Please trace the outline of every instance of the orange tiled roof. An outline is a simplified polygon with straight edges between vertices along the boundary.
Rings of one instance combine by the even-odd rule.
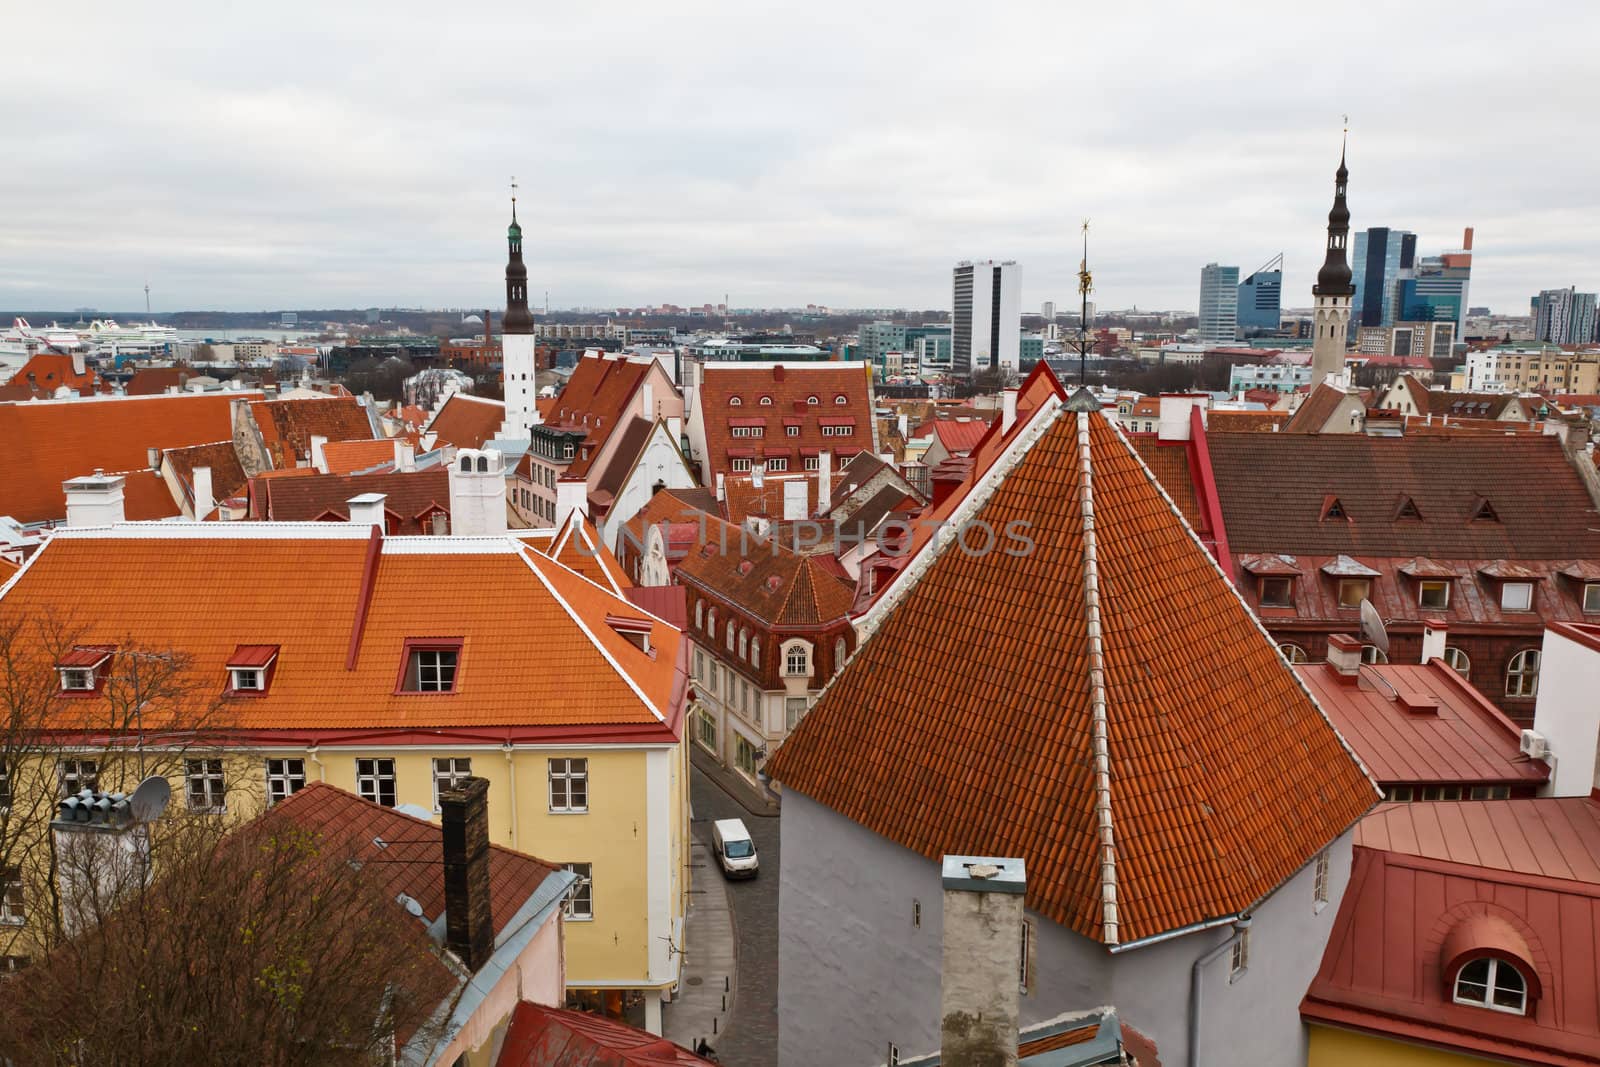
[[[975,511],[996,532],[1024,520],[1032,551],[981,555],[947,546],[890,610],[767,767],[784,785],[929,858],[960,852],[1023,856],[1029,868],[1028,904],[1090,939],[1122,944],[1251,909],[1373,805],[1376,789],[1238,596],[1103,414],[1064,409]],[[1103,674],[1093,671],[1090,616],[1102,634]],[[1085,499],[1095,514],[1092,552],[1085,526]]]
[[[230,403],[240,398],[260,398],[260,393],[218,393],[140,398],[115,398],[0,404],[0,512],[27,524],[65,518],[64,480],[91,474],[96,467],[109,471],[139,470],[149,465],[149,448],[176,448],[231,438]]]
[[[391,439],[382,438],[370,440],[330,441],[324,447],[324,457],[330,474],[345,474],[369,470],[387,463],[393,465],[395,458],[395,442]]]
[[[437,436],[435,447],[451,445],[461,448],[481,449],[486,441],[493,439],[506,417],[503,402],[456,392],[448,398],[424,428],[424,432],[434,432]]]
[[[125,644],[131,634],[144,648],[179,651],[190,657],[181,678],[207,704],[222,695],[227,661],[240,645],[276,644],[280,649],[265,695],[223,702],[221,725],[243,730],[554,728],[664,735],[675,730],[676,701],[681,701],[680,631],[657,619],[650,629],[651,656],[611,629],[605,617],[643,618],[641,608],[508,538],[372,538],[368,531],[342,524],[263,525],[252,523],[126,525],[107,530],[62,530],[49,540],[0,602],[0,626],[19,619],[59,618],[73,628],[76,644]],[[447,694],[397,693],[408,639],[461,640],[457,691]],[[94,701],[62,701],[63,728],[99,712]],[[40,670],[50,670],[50,650],[40,649]]]
[[[715,363],[704,364],[700,397],[707,461],[712,480],[717,473],[731,473],[734,453],[747,452],[750,459],[786,457],[791,470],[803,469],[803,458],[824,449],[833,451],[836,463],[862,450],[873,451],[875,427],[870,365],[833,363],[765,364]],[[759,423],[765,428],[761,437],[733,437],[733,427]],[[845,436],[823,436],[824,425],[851,424],[854,432]],[[787,432],[791,427],[798,431],[793,437]]]
[[[543,554],[556,560],[575,572],[621,596],[633,584],[592,523],[575,510],[569,518],[567,525],[561,529],[549,528],[517,532],[514,536]]]
[[[164,451],[163,460],[180,479],[192,503],[193,472],[196,468],[209,467],[212,473],[213,498],[220,501],[240,494],[244,489],[247,480],[232,439]]]
[[[251,411],[264,444],[275,468],[293,467],[311,458],[311,436],[323,436],[329,441],[371,440],[374,435],[366,411],[355,397],[348,396],[330,396],[261,401],[251,404]]]
[[[20,392],[6,399],[25,399],[29,396],[48,398],[58,389],[64,386],[78,393],[92,393],[99,384],[99,377],[91,367],[80,374],[76,371],[73,356],[55,353],[36,353],[12,376],[7,385]]]
[[[552,425],[587,430],[587,438],[562,477],[585,478],[609,438],[623,420],[622,414],[634,394],[649,375],[654,361],[641,362],[615,356],[587,355],[580,359],[567,383],[547,414],[543,415],[545,422]]]

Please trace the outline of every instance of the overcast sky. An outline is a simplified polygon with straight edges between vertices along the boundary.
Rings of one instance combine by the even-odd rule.
[[[1464,225],[1478,230],[1471,302],[1521,314],[1537,288],[1600,285],[1600,141],[1594,136],[1596,3],[1267,3],[793,3],[346,3],[173,4],[27,3],[8,8],[0,97],[8,159],[0,178],[0,307],[141,309],[147,277],[155,311],[399,305],[501,306],[508,176],[518,175],[532,292],[558,306],[718,302],[726,291],[735,305],[949,306],[951,265],[963,257],[1019,260],[1024,309],[1074,300],[1080,220],[1092,218],[1090,257],[1101,307],[1195,308],[1200,268],[1213,259],[1248,271],[1284,251],[1286,306],[1305,305],[1322,250],[1342,113],[1349,112],[1352,225],[1411,228],[1426,255],[1458,246]]]

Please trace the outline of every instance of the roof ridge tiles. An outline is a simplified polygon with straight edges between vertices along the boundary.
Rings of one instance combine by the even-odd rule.
[[[1084,606],[1089,647],[1087,671],[1090,690],[1093,753],[1095,773],[1094,805],[1100,854],[1101,914],[1102,939],[1110,946],[1118,943],[1116,855],[1111,795],[1107,697],[1094,512],[1089,411],[1077,409],[1076,416],[1079,451],[1079,488],[1083,535]]]

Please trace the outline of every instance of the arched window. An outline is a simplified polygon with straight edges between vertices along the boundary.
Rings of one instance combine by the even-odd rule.
[[[752,666],[759,669],[761,664],[761,641],[759,636],[751,643],[750,654],[750,661]]]
[[[760,396],[759,402],[760,406],[772,406],[773,400],[771,396],[767,395]]]
[[[703,628],[704,616],[704,601],[697,601],[695,607],[695,626],[698,628]]]
[[[789,648],[785,655],[785,674],[789,676],[805,676],[809,675],[807,650],[804,645],[794,645]]]
[[[1469,657],[1462,649],[1452,646],[1446,646],[1442,657],[1445,664],[1462,676],[1467,678],[1470,674],[1471,663]]]
[[[1284,643],[1279,646],[1280,651],[1288,662],[1292,664],[1304,663],[1308,661],[1307,651],[1301,646],[1291,643]]]
[[[738,396],[734,396],[729,399],[730,406],[742,406],[742,398]]]
[[[732,652],[735,649],[736,637],[736,630],[734,622],[730,619],[727,624],[725,641],[727,649]]]
[[[714,638],[716,631],[716,608],[713,606],[709,611],[707,617],[706,632]]]
[[[1538,649],[1528,649],[1519,652],[1512,657],[1507,670],[1505,694],[1509,697],[1533,697],[1537,695],[1541,655]]]
[[[1474,1005],[1512,1014],[1525,1014],[1527,1005],[1527,982],[1523,975],[1513,964],[1499,958],[1482,957],[1466,961],[1457,973],[1453,996],[1455,1003]]]
[[[1388,664],[1388,655],[1376,646],[1368,644],[1362,646],[1361,657],[1361,662],[1368,665]]]
[[[747,631],[741,629],[739,636],[739,646],[738,653],[741,659],[748,659],[749,641],[749,635]]]
[[[840,394],[835,396],[835,405],[846,405],[848,402],[846,395]]]
[[[819,399],[816,395],[812,395],[807,397],[807,405],[816,405],[819,403]]]
[[[834,644],[834,669],[836,673],[843,668],[847,655],[847,644],[845,638],[841,636],[837,638]]]
[[[463,472],[471,472],[471,459],[469,456],[463,455],[460,460],[460,470]]]
[[[488,457],[484,455],[480,455],[477,459],[477,472],[487,473],[489,469],[489,462]]]

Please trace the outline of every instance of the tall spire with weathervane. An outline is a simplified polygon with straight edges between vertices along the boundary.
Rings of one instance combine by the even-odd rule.
[[[1328,216],[1326,255],[1313,289],[1315,303],[1312,372],[1312,387],[1325,381],[1330,374],[1338,375],[1344,372],[1348,332],[1353,294],[1352,271],[1347,259],[1347,249],[1350,215],[1346,200],[1348,175],[1345,146],[1342,141],[1340,163],[1336,173],[1335,199]],[[1346,123],[1345,138],[1347,142],[1348,127]]]
[[[508,260],[505,273],[506,291],[506,308],[502,322],[502,358],[505,404],[505,420],[495,438],[506,441],[530,441],[531,428],[542,421],[536,405],[536,343],[533,318],[527,303],[527,271],[522,258],[522,231],[516,215],[517,184],[513,176],[511,184],[512,219],[507,232]]]

